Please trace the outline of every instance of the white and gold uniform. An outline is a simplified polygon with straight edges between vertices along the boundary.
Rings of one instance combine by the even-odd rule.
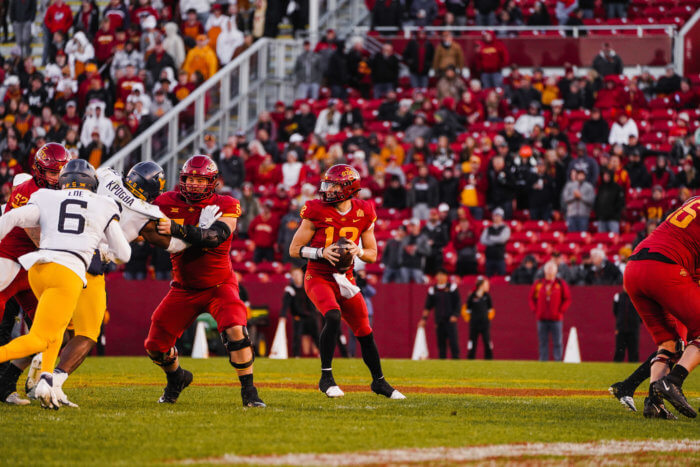
[[[31,196],[26,206],[12,210],[0,218],[0,240],[14,227],[40,227],[41,231],[39,249],[18,259],[28,272],[30,285],[39,302],[30,332],[0,348],[0,362],[23,357],[40,352],[45,352],[44,361],[49,360],[52,372],[65,329],[69,323],[83,289],[87,284],[86,270],[98,245],[105,240],[115,259],[121,262],[129,261],[131,249],[119,225],[119,209],[115,201],[83,189],[54,190],[40,189]]]

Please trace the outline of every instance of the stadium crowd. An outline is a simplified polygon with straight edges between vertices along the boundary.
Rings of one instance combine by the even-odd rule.
[[[680,200],[687,198],[700,183],[699,81],[678,76],[671,65],[658,79],[647,70],[634,77],[623,76],[623,59],[606,42],[588,70],[567,66],[561,76],[537,68],[524,72],[512,61],[497,34],[484,31],[473,63],[465,63],[464,52],[449,30],[436,38],[419,29],[399,56],[388,40],[372,55],[361,37],[340,38],[330,29],[314,48],[307,42],[293,69],[297,100],[277,103],[271,111],[261,113],[251,136],[241,131],[220,142],[214,134],[206,135],[201,151],[217,160],[221,173],[220,190],[239,197],[244,209],[232,255],[242,273],[282,273],[290,262],[286,249],[300,220],[298,210],[314,193],[324,169],[341,161],[353,165],[364,179],[361,197],[376,200],[379,216],[376,227],[383,265],[368,265],[368,274],[392,282],[423,281],[442,267],[455,274],[511,275],[513,282],[531,283],[544,259],[559,257],[559,275],[572,284],[618,283],[631,247]],[[294,1],[291,10],[275,2],[217,4],[195,1],[126,3],[113,0],[102,10],[86,0],[76,14],[61,0],[53,0],[44,13],[43,71],[37,68],[31,55],[31,24],[41,6],[30,0],[11,0],[9,11],[18,47],[1,64],[0,187],[6,200],[13,174],[30,169],[34,152],[47,141],[62,142],[73,154],[98,166],[260,36],[276,37],[276,26],[285,11],[295,29],[303,26],[307,5]],[[446,24],[562,24],[607,14],[609,19],[625,17],[627,2],[597,2],[572,1],[539,2],[527,8],[519,3],[414,0],[408,10],[399,0],[370,3],[374,26]],[[151,252],[135,253],[129,274],[141,278]],[[152,260],[162,277],[167,276],[167,261]],[[193,117],[186,110],[180,120],[191,123]],[[445,7],[449,14],[436,16]]]

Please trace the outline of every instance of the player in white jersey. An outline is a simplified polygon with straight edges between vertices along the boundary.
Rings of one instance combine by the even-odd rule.
[[[20,263],[28,272],[30,285],[39,302],[32,327],[29,333],[0,348],[0,363],[40,352],[57,354],[66,328],[70,322],[82,292],[87,283],[87,270],[96,249],[104,240],[108,243],[110,253],[116,262],[127,262],[132,251],[119,225],[119,207],[113,200],[96,194],[98,182],[94,168],[86,161],[77,159],[68,162],[61,171],[59,177],[60,191],[41,189],[31,196],[27,205],[10,211],[0,219],[0,240],[14,227],[41,227],[39,249],[19,258]],[[35,393],[43,407],[57,409],[59,405],[53,390],[52,372],[43,371]]]
[[[120,206],[120,226],[128,242],[132,242],[140,236],[152,245],[166,249],[170,254],[180,251],[188,245],[181,240],[159,234],[156,228],[158,219],[166,217],[159,208],[149,203],[162,193],[165,185],[165,180],[162,168],[154,162],[149,161],[136,164],[123,179],[119,173],[109,168],[101,168],[96,171],[99,183],[97,193],[112,199]],[[60,361],[53,372],[53,388],[60,405],[68,407],[77,407],[65,394],[62,387],[69,374],[76,370],[93,348],[99,336],[106,308],[106,299],[105,284],[100,257],[96,255],[88,269],[87,286],[81,294],[72,322],[74,335],[61,352]],[[104,256],[109,256],[107,245],[103,243],[100,247]],[[50,359],[52,365],[55,361],[55,356],[45,356],[43,360]]]

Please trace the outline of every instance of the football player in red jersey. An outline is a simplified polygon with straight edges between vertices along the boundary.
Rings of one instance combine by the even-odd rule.
[[[375,211],[372,203],[354,198],[360,190],[360,177],[357,171],[349,165],[339,164],[328,169],[321,181],[320,199],[307,201],[300,212],[302,222],[291,243],[289,252],[292,257],[309,259],[304,284],[308,296],[324,317],[324,326],[320,336],[320,353],[322,372],[318,388],[329,397],[342,397],[345,393],[337,386],[332,373],[332,361],[338,336],[340,331],[341,317],[345,320],[360,343],[364,361],[372,375],[371,391],[393,399],[406,399],[403,395],[386,382],[383,375],[379,355],[369,322],[366,304],[354,280],[352,265],[347,271],[339,272],[335,266],[340,258],[336,243],[342,237],[350,241],[350,251],[353,256],[370,263],[377,261],[377,244],[374,235]],[[358,240],[362,241],[362,249],[357,244]]]
[[[700,196],[688,200],[637,246],[624,272],[624,285],[634,305],[658,347],[657,356],[652,360],[651,373],[650,400],[658,405],[662,398],[667,400],[683,415],[693,418],[698,414],[688,403],[682,391],[682,385],[686,377],[700,362],[700,287],[694,278],[695,272],[700,265],[700,220],[696,219],[700,210]],[[684,338],[681,331],[687,327],[687,348],[681,353],[676,351],[677,340]]]
[[[6,303],[14,296],[25,313],[31,315],[36,307],[37,301],[29,285],[28,274],[19,264],[18,257],[36,250],[36,245],[32,237],[38,242],[40,229],[36,228],[26,230],[18,227],[13,229],[0,243],[0,319],[4,313]],[[71,154],[59,143],[48,143],[41,147],[36,153],[32,170],[32,178],[13,188],[10,199],[5,208],[5,212],[25,205],[33,193],[41,188],[58,189],[58,178],[60,170],[71,158]],[[31,362],[31,357],[9,362],[5,365],[0,376],[0,401],[12,404],[26,405],[30,402],[19,398],[15,390],[17,380],[23,371]],[[0,342],[2,346],[8,342]]]
[[[157,198],[154,202],[168,218],[160,221],[158,227],[159,232],[182,240],[191,245],[181,252],[172,254],[173,276],[171,288],[152,315],[150,330],[144,346],[150,358],[166,372],[167,384],[159,403],[174,403],[183,389],[193,381],[192,373],[180,367],[175,342],[199,314],[209,312],[217,322],[222,341],[229,353],[231,365],[235,368],[240,381],[243,405],[249,407],[265,407],[253,383],[253,368],[254,354],[247,330],[247,308],[239,297],[238,282],[233,271],[229,253],[232,237],[241,209],[238,199],[213,193],[219,172],[216,165],[208,156],[196,155],[187,160],[180,173],[179,191],[166,192]],[[211,205],[219,206],[219,211],[208,228],[198,226],[201,212]]]

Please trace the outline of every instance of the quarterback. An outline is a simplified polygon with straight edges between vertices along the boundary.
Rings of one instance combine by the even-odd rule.
[[[356,257],[366,262],[375,262],[377,258],[377,245],[374,235],[375,211],[372,203],[354,198],[360,189],[360,177],[358,172],[349,165],[339,164],[328,169],[321,181],[320,193],[321,199],[307,201],[300,212],[302,222],[291,243],[289,252],[292,257],[309,259],[304,284],[308,296],[324,317],[325,322],[320,337],[320,353],[322,374],[319,383],[320,391],[332,398],[345,396],[336,383],[332,371],[332,361],[338,336],[342,317],[360,342],[363,359],[372,375],[371,391],[393,399],[405,399],[404,395],[390,385],[384,378],[378,351],[369,322],[367,306],[353,277],[352,260]],[[348,244],[345,259],[341,253],[341,244]],[[348,257],[350,262],[341,266],[341,262]],[[363,247],[357,245],[361,240]]]

